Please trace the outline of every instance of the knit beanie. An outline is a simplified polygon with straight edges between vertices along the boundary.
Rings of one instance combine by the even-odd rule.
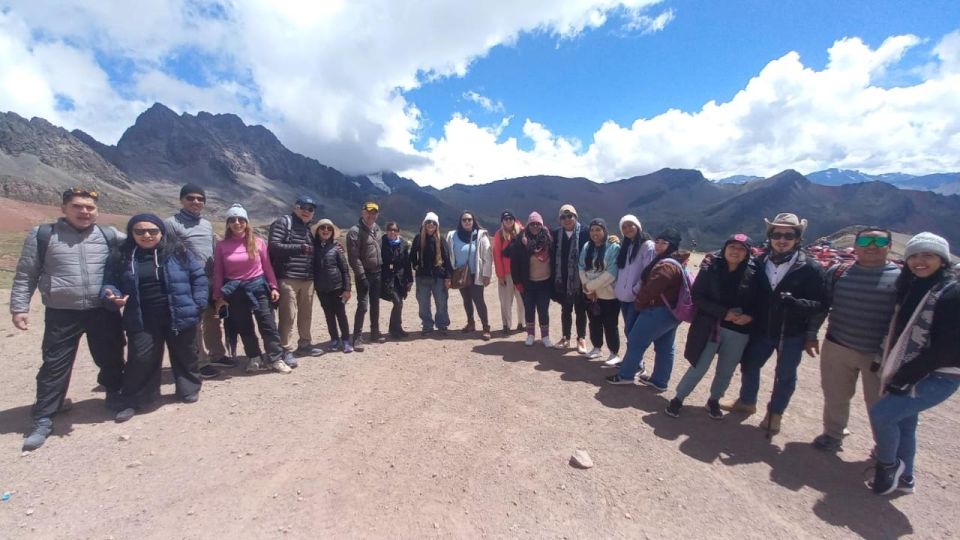
[[[531,223],[539,223],[542,227],[544,223],[542,216],[538,212],[534,211],[528,217],[527,222],[528,226]]]
[[[660,240],[664,240],[670,243],[675,249],[679,249],[680,244],[682,239],[681,234],[676,228],[665,228],[661,233],[657,235],[656,239]]]
[[[189,194],[198,194],[204,197],[206,197],[204,188],[203,188],[198,185],[189,183],[184,185],[180,191],[180,199],[182,199]]]
[[[422,222],[422,224],[424,224],[429,221],[431,221],[439,225],[439,220],[438,215],[434,212],[427,212]]]
[[[949,244],[947,240],[942,237],[930,232],[921,232],[913,237],[907,242],[904,257],[906,259],[915,254],[923,252],[933,253],[941,257],[946,264],[950,264],[951,258]]]
[[[227,220],[228,219],[234,217],[238,217],[248,221],[248,217],[247,212],[241,204],[235,202],[227,211],[225,216]]]
[[[161,218],[152,213],[141,213],[131,217],[127,224],[126,231],[128,236],[132,236],[132,231],[134,224],[142,222],[148,222],[157,226],[160,230],[162,234],[166,234],[165,226]]]
[[[598,226],[603,229],[605,236],[607,233],[607,225],[604,219],[600,218],[595,218],[590,222],[589,227]]]
[[[632,223],[641,231],[643,230],[641,223],[635,215],[631,214],[627,214],[620,219],[619,226],[621,231],[625,223]]]

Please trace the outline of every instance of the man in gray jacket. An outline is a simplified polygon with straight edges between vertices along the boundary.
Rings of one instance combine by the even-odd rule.
[[[379,205],[374,202],[366,202],[362,207],[360,221],[349,230],[346,236],[348,262],[354,274],[356,285],[356,296],[358,303],[355,314],[353,343],[354,351],[363,352],[361,336],[364,320],[368,307],[370,314],[370,337],[373,342],[382,343],[384,339],[379,330],[380,277],[382,261],[381,247],[382,233],[376,222],[379,216]]]
[[[42,363],[37,378],[37,399],[32,411],[33,427],[23,442],[23,451],[35,450],[43,444],[53,429],[52,417],[59,409],[66,395],[74,362],[82,335],[86,334],[89,348],[94,361],[99,368],[98,382],[107,390],[107,407],[116,407],[122,380],[124,343],[119,312],[104,309],[99,298],[106,267],[124,236],[113,228],[97,226],[97,191],[74,188],[63,193],[62,218],[52,225],[43,225],[33,228],[24,242],[11,291],[10,309],[14,326],[21,330],[28,330],[30,301],[35,290],[39,288],[45,309],[42,349]]]
[[[213,253],[216,241],[212,224],[201,216],[205,206],[205,192],[202,187],[192,184],[185,184],[180,192],[181,211],[164,221],[166,230],[173,235],[177,236],[180,240],[204,266],[208,279],[212,279]],[[220,374],[218,367],[231,368],[236,366],[236,361],[226,355],[220,323],[214,303],[210,301],[201,316],[200,326],[197,335],[197,345],[199,356],[200,376],[204,378],[213,378]]]

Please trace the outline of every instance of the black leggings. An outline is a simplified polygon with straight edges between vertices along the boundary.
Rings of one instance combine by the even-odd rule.
[[[349,340],[350,336],[349,323],[346,311],[345,304],[342,299],[343,289],[335,289],[337,290],[321,293],[317,291],[317,295],[324,313],[327,325],[330,335],[332,341]]]
[[[264,348],[272,361],[282,358],[282,350],[273,311],[266,291],[258,292],[257,297],[257,304],[252,304],[246,293],[241,287],[227,298],[229,306],[229,315],[225,323],[228,335],[239,335],[247,357],[252,358],[261,356],[261,347],[254,326],[254,318],[263,342]]]
[[[575,301],[571,302],[567,301],[562,303],[561,318],[561,323],[562,337],[566,339],[570,339],[573,320],[573,314],[575,311],[576,319],[576,328],[577,332],[576,336],[577,340],[585,338],[587,322],[586,309],[586,303],[583,294],[577,293]]]
[[[600,314],[593,314],[593,306],[587,304],[587,312],[589,320],[590,339],[593,346],[599,348],[603,346],[605,334],[609,351],[614,354],[619,353],[620,341],[620,337],[618,323],[620,308],[620,302],[616,299],[608,300],[600,299],[596,301],[598,302]]]
[[[470,274],[470,285],[459,290],[462,297],[468,321],[468,323],[474,323],[474,305],[476,306],[476,310],[484,329],[489,326],[487,307],[485,302],[484,293],[485,288],[481,285],[474,284],[476,275]]]

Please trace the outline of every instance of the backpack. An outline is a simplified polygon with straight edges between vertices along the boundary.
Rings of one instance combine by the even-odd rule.
[[[39,225],[37,233],[37,258],[40,268],[44,267],[45,255],[52,235],[53,229],[55,224],[48,223]],[[98,224],[93,225],[99,230],[104,237],[109,248],[109,253],[107,261],[107,267],[120,259],[119,244],[117,237],[112,228],[103,228]]]
[[[669,258],[665,258],[661,260],[676,266],[680,269],[682,278],[682,286],[679,292],[676,306],[671,306],[664,295],[661,293],[661,298],[672,314],[678,321],[690,323],[694,320],[695,310],[691,290],[691,279],[686,269],[681,263]]]

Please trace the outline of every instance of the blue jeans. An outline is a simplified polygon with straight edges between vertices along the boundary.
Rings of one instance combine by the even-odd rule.
[[[796,387],[798,369],[802,356],[806,336],[801,335],[782,338],[783,346],[777,358],[772,396],[767,408],[769,412],[782,415],[787,407]],[[751,335],[741,362],[741,378],[740,401],[745,404],[756,404],[760,385],[760,371],[772,354],[777,351],[779,341],[764,335]]]
[[[633,301],[627,302],[620,301],[621,314],[623,318],[625,335],[626,333],[628,336],[636,320],[638,312]]]
[[[524,307],[525,323],[528,334],[533,335],[535,314],[538,318],[539,324],[541,328],[541,336],[549,335],[549,310],[551,285],[549,280],[529,282],[525,285],[522,295]]]
[[[682,401],[691,393],[709,369],[714,355],[718,354],[717,368],[711,388],[710,399],[715,400],[722,398],[741,359],[744,350],[749,340],[749,334],[741,333],[720,327],[718,341],[714,342],[708,342],[700,355],[696,366],[690,366],[678,384],[676,391],[676,398]]]
[[[954,394],[960,386],[960,380],[946,377],[932,373],[917,383],[914,388],[916,396],[887,394],[880,399],[869,411],[877,445],[877,459],[884,464],[894,463],[898,457],[905,463],[904,475],[914,475],[914,461],[916,450],[916,432],[919,413],[940,404]]]
[[[634,324],[628,335],[627,349],[619,371],[620,378],[629,379],[634,378],[640,366],[647,348],[653,343],[656,351],[654,370],[650,378],[657,386],[666,387],[669,381],[674,361],[674,340],[679,322],[665,306],[659,306],[639,311]]]
[[[450,322],[448,311],[448,291],[444,285],[444,279],[438,278],[417,276],[416,281],[416,297],[419,309],[419,316],[424,330],[432,330],[435,323],[438,329],[448,329]],[[431,313],[431,295],[436,303],[436,315],[435,320]]]

